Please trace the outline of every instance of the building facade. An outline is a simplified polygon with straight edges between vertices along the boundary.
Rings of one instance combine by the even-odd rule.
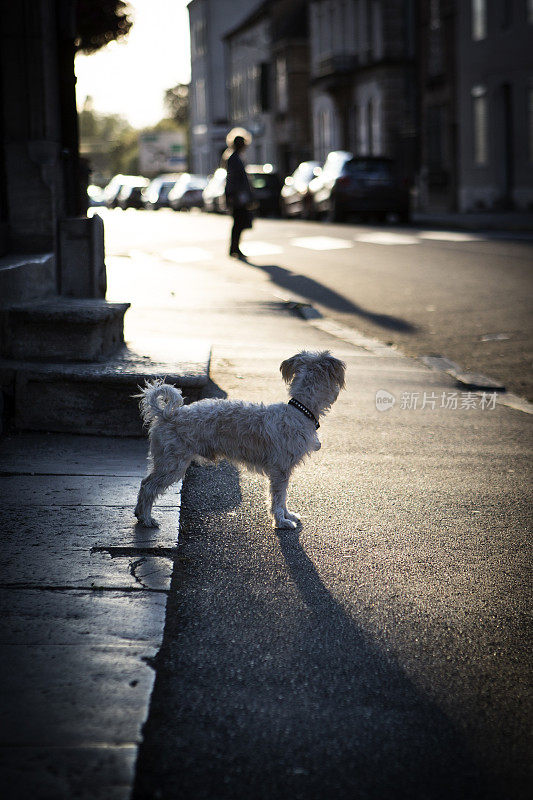
[[[413,176],[416,167],[417,125],[416,82],[415,71],[414,4],[408,0],[311,0],[310,7],[311,100],[314,156],[319,160],[323,160],[329,151],[339,149],[350,151],[357,155],[382,155],[396,158],[403,174]]]
[[[105,274],[102,220],[87,218],[86,176],[79,158],[74,66],[75,4],[72,0],[21,0],[16,3],[3,3],[0,9],[0,305],[58,295],[76,297],[102,297],[105,292]]]
[[[253,140],[247,154],[247,161],[257,163],[272,163],[283,174],[293,171],[301,161],[311,157],[309,101],[308,20],[306,0],[267,0],[258,5],[253,12],[225,36],[227,73],[226,80],[229,99],[231,124],[245,127],[252,133]]]
[[[419,207],[432,212],[456,211],[458,206],[457,162],[458,152],[457,90],[456,43],[457,0],[421,0],[418,4],[417,36],[418,42],[418,73],[420,148],[420,161],[417,184],[419,192],[418,199]]]
[[[235,25],[256,5],[252,0],[191,0],[188,7],[190,21],[191,55],[190,114],[191,171],[200,174],[208,174],[214,171],[219,164],[221,155],[226,146],[225,139],[229,126],[228,98],[225,79],[226,70],[225,65],[224,34]]]
[[[457,3],[457,76],[458,154],[458,206],[460,211],[526,209],[533,209],[533,2],[529,0],[470,0]]]

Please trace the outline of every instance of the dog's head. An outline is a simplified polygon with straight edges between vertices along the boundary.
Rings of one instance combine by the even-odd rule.
[[[282,362],[280,368],[284,381],[290,385],[289,392],[291,397],[300,397],[303,402],[312,399],[319,407],[321,411],[330,407],[337,398],[339,393],[345,386],[345,374],[346,366],[344,362],[336,358],[328,351],[314,352],[303,351]]]

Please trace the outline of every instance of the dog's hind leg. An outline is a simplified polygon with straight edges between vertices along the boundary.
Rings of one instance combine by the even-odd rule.
[[[190,459],[184,459],[175,464],[171,470],[162,470],[155,467],[151,473],[142,480],[134,513],[140,523],[146,527],[158,527],[158,523],[151,515],[152,506],[157,496],[163,493],[168,487],[182,479],[190,462]]]
[[[286,503],[287,490],[290,474],[280,469],[276,469],[269,472],[270,483],[271,509],[276,528],[282,528],[295,529],[301,519],[297,515],[287,510]]]

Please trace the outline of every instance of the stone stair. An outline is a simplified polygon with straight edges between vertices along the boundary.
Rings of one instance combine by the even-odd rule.
[[[36,302],[14,305],[0,311],[2,357],[10,359],[20,359],[32,361],[89,362],[102,360],[113,354],[124,342],[123,331],[124,315],[130,305],[126,303],[109,303],[103,300],[56,298]]]
[[[139,341],[124,343],[123,322],[129,303],[111,303],[96,299],[84,300],[54,297],[25,303],[16,303],[0,309],[0,387],[10,424],[21,430],[48,431],[116,436],[142,436],[142,428],[137,399],[138,387],[155,378],[162,378],[182,389],[187,402],[199,399],[209,379],[210,344],[202,340],[183,340],[175,342]]]

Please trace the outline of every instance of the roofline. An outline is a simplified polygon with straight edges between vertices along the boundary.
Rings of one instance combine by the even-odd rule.
[[[258,6],[243,20],[233,28],[228,31],[223,35],[222,39],[226,40],[235,34],[245,29],[254,22],[264,16],[272,0],[261,0]]]

